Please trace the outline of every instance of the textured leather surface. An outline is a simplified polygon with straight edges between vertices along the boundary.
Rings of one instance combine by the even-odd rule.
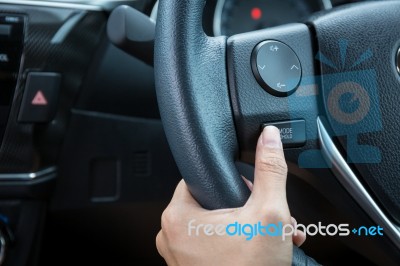
[[[316,266],[320,265],[320,264],[316,262],[313,258],[309,257],[305,254],[303,250],[302,250],[296,246],[293,246],[293,250],[292,265],[295,266]]]
[[[370,75],[362,76],[365,70],[373,70],[376,74],[378,97],[371,97],[372,104],[378,104],[380,113],[376,112],[371,119],[371,123],[366,123],[358,128],[357,132],[364,132],[357,135],[359,144],[375,146],[380,150],[382,159],[380,163],[361,163],[363,160],[367,162],[373,154],[358,152],[355,166],[378,200],[395,219],[400,223],[400,155],[399,151],[400,139],[399,123],[400,105],[400,77],[396,71],[395,58],[397,50],[400,46],[400,25],[399,21],[400,7],[400,2],[383,2],[375,3],[371,2],[340,9],[336,11],[318,18],[313,18],[313,22],[317,36],[320,51],[337,66],[341,65],[339,40],[345,40],[349,43],[345,58],[346,64],[335,69],[326,64],[322,64],[321,69],[322,76],[331,75],[347,75],[345,73],[351,71],[360,71],[358,81],[364,82],[366,87],[377,87],[372,83],[375,79]],[[352,64],[358,60],[362,54],[368,50],[372,51],[372,57],[352,68]],[[342,136],[343,130],[328,114],[329,121],[336,135]],[[349,159],[353,159],[349,154],[349,150],[355,147],[347,145],[348,137],[340,137],[343,148],[347,150]],[[324,100],[331,88],[323,87]],[[377,130],[372,127],[382,121],[382,127]]]
[[[180,171],[194,197],[206,208],[211,209],[242,206],[248,198],[249,192],[235,167],[234,162],[238,152],[238,148],[228,91],[225,64],[226,37],[212,38],[205,36],[202,26],[202,14],[205,0],[195,0],[180,1],[172,0],[164,0],[160,2],[155,41],[155,74],[157,93],[160,111],[167,138]]]
[[[314,53],[312,47],[312,38],[308,27],[303,24],[292,24],[233,36],[229,38],[227,52],[229,85],[241,156],[239,160],[249,163],[253,163],[257,140],[260,133],[260,125],[267,122],[285,121],[289,120],[302,119],[306,120],[306,135],[308,140],[305,146],[300,149],[285,149],[286,160],[297,164],[299,155],[303,151],[311,149],[317,149],[316,143],[309,140],[317,139],[317,128],[316,121],[319,113],[317,100],[317,96],[313,92],[313,88],[317,82],[314,78]],[[270,94],[261,87],[254,77],[250,62],[253,50],[259,43],[266,40],[276,40],[287,44],[297,55],[301,63],[303,78],[299,87],[296,92],[288,97],[277,97]]]

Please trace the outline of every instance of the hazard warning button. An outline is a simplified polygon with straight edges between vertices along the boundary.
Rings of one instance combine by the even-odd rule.
[[[27,77],[24,93],[18,119],[19,122],[35,123],[38,122],[48,122],[52,120],[55,114],[56,110],[61,80],[61,75],[57,73],[30,72]]]
[[[45,106],[49,104],[48,103],[47,100],[45,96],[41,90],[38,90],[36,94],[31,103],[33,104],[31,105],[41,105]]]

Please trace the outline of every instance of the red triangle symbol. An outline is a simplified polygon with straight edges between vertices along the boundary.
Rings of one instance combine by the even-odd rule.
[[[44,95],[42,91],[40,89],[36,94],[31,103],[33,104],[31,105],[46,105],[48,104],[47,100]]]

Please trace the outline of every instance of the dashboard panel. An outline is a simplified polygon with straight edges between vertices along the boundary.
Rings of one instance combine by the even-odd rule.
[[[280,1],[270,0],[251,0],[247,1],[235,0],[218,0],[214,14],[213,29],[214,35],[218,36],[222,35],[229,36],[240,33],[263,29],[293,22],[298,22],[306,18],[315,12],[322,10],[331,8],[332,6],[329,1],[317,0],[284,0]]]
[[[302,22],[315,13],[328,10],[338,6],[365,1],[388,1],[386,0],[279,0],[281,1],[272,0],[209,0],[206,4],[203,16],[203,27],[206,34],[210,36],[231,36],[236,34],[278,26],[290,23]],[[158,10],[158,1],[156,1],[153,8],[150,16],[152,20],[156,21]]]

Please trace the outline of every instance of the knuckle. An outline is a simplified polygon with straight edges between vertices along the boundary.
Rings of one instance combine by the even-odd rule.
[[[263,214],[262,214],[268,222],[272,223],[276,223],[280,222],[287,223],[290,219],[289,215],[290,216],[284,209],[277,206],[268,206],[262,210]]]
[[[282,157],[275,154],[274,155],[262,156],[259,158],[258,162],[258,166],[259,166],[261,171],[266,172],[273,173],[281,175],[286,175],[288,170],[287,165],[285,161]]]
[[[182,232],[181,233],[181,229],[183,225],[183,219],[180,215],[179,208],[171,206],[168,206],[164,211],[161,217],[161,227],[163,232],[163,236],[169,241],[174,241],[180,237]]]
[[[162,230],[161,232],[160,230],[156,237],[156,247],[158,251],[158,252],[162,257],[163,255],[163,251],[165,247],[164,246],[162,236],[163,238],[162,234]]]
[[[161,219],[161,228],[167,232],[171,229],[169,228],[173,228],[176,223],[178,223],[177,214],[174,207],[168,206],[164,211],[162,214]]]

